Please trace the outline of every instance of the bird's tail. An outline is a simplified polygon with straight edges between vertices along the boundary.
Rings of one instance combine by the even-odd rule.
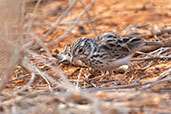
[[[153,42],[147,42],[146,41],[145,46],[155,46],[153,45],[163,46],[163,42],[161,41],[155,41]]]

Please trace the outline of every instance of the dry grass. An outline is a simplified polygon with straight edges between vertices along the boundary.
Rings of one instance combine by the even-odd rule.
[[[142,10],[142,18],[150,16],[146,10],[151,11],[155,6],[152,7],[147,1],[141,10],[141,2],[133,9],[129,9],[129,6],[123,7],[126,4],[131,4],[134,0],[128,2],[110,1],[113,3],[106,2],[103,0],[89,0],[85,1],[79,0],[66,0],[62,1],[58,0],[47,0],[43,1],[39,0],[35,0],[26,2],[18,0],[0,0],[0,8],[5,9],[0,11],[0,41],[1,62],[0,71],[0,87],[1,91],[0,96],[0,113],[14,113],[21,114],[25,113],[42,114],[56,113],[63,114],[68,114],[72,113],[77,114],[95,114],[132,113],[170,113],[171,99],[171,60],[170,37],[171,39],[170,28],[167,19],[163,22],[165,26],[159,27],[155,24],[159,21],[154,20],[152,25],[139,26],[131,25],[129,20],[125,25],[122,23],[125,16],[120,18],[113,16],[112,10],[113,11],[121,16],[128,13],[134,15],[132,11],[139,12]],[[151,51],[148,53],[138,52],[132,66],[126,74],[116,73],[110,77],[106,76],[102,81],[100,75],[94,78],[87,79],[85,75],[88,73],[87,69],[65,64],[61,65],[57,65],[57,60],[52,56],[60,56],[62,59],[68,50],[65,50],[59,54],[67,43],[70,45],[73,40],[86,34],[93,37],[102,33],[105,31],[106,26],[109,26],[109,31],[119,32],[124,35],[137,35],[137,37],[143,36],[146,40],[157,40],[164,41],[164,46],[156,47],[152,49],[145,49],[146,52]],[[144,24],[148,20],[152,20],[152,17],[143,19]],[[121,25],[113,24],[116,22],[110,21],[116,19]],[[114,8],[117,7],[121,8],[122,12],[118,14],[119,10]],[[169,15],[169,11],[162,10]],[[159,13],[160,9],[156,8]],[[118,79],[120,79],[120,83],[118,83]],[[106,3],[101,4],[102,1]],[[138,35],[134,33],[139,33]]]
[[[22,58],[21,52],[22,44],[21,40],[22,28],[23,25],[21,25],[22,19],[22,1],[18,0],[8,1],[10,0],[1,0],[0,3],[0,9],[2,9],[0,12],[0,42],[1,40],[0,47],[1,56],[0,65],[0,80],[1,78],[0,85],[0,91],[4,87],[6,83],[9,79],[14,71],[14,70],[19,63]]]

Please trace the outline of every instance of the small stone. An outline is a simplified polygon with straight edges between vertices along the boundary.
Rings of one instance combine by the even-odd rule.
[[[127,65],[123,65],[119,67],[117,71],[119,72],[117,73],[122,73],[123,74],[128,70],[129,66]]]

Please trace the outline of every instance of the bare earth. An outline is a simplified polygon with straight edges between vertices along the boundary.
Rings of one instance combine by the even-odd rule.
[[[75,113],[80,113],[78,110],[89,113],[98,113],[88,106],[96,106],[91,104],[92,101],[87,100],[90,96],[85,96],[88,94],[101,100],[96,102],[98,105],[102,113],[138,113],[142,114],[147,112],[156,113],[171,113],[171,81],[164,81],[153,85],[141,85],[147,82],[154,81],[168,73],[168,74],[164,79],[168,80],[171,76],[171,63],[170,59],[149,59],[151,60],[139,61],[132,61],[133,66],[127,70],[125,74],[116,72],[111,76],[102,77],[99,75],[89,80],[85,79],[84,74],[88,74],[87,68],[83,68],[79,82],[79,87],[88,91],[84,94],[78,93],[69,96],[68,100],[55,101],[40,101],[43,103],[48,104],[47,108],[50,108],[51,103],[58,102],[59,104],[62,102],[69,103],[78,104],[75,106],[67,105],[64,110]],[[154,33],[170,26],[171,28],[171,0],[96,0],[93,6],[88,11],[89,15],[98,35],[102,34],[109,31],[117,33],[119,35],[129,35],[132,33],[146,34],[148,36],[142,37],[148,41],[165,40],[171,38],[171,34],[167,33],[164,33],[155,37]],[[68,6],[68,0],[52,0],[51,2],[43,3],[39,6],[38,13],[35,17],[32,32],[37,33],[37,37],[42,37],[49,29],[51,24],[58,19],[58,18]],[[85,13],[84,15],[79,23],[64,39],[52,46],[48,47],[48,48],[52,54],[56,54],[56,51],[61,52],[66,44],[69,47],[73,41],[80,37],[95,37],[94,31]],[[78,2],[73,8],[71,13],[61,21],[58,27],[54,29],[52,33],[45,39],[44,43],[48,43],[57,39],[60,35],[64,34],[65,31],[73,22],[83,10],[82,5]],[[69,65],[62,65],[59,66],[64,72],[69,80],[75,85],[80,71],[80,67]],[[9,82],[3,92],[13,92],[17,90],[21,87],[27,84],[31,77],[27,77],[20,80]],[[36,77],[34,83],[30,86],[33,88],[27,91],[39,91],[48,88],[48,84],[40,77]],[[16,79],[16,73],[20,77],[28,73],[28,72],[21,68],[15,72],[11,79]],[[31,3],[28,7],[27,12],[28,15],[32,15],[32,11],[35,4]],[[43,72],[47,72],[50,76],[56,74],[52,72],[52,70],[43,69]],[[135,58],[145,58],[147,55],[135,55]],[[86,6],[92,1],[90,0],[83,0]],[[32,63],[38,63],[44,61],[42,60],[33,60]],[[136,30],[133,28],[137,27],[145,25],[148,25]],[[167,49],[164,53],[171,53],[171,49]],[[58,111],[52,112],[48,109],[46,113],[54,113]],[[117,79],[121,79],[119,84],[117,83]],[[54,77],[55,80],[59,80],[59,77]],[[61,109],[59,113],[66,112]],[[78,28],[84,28],[83,32]],[[59,88],[53,91],[60,91]],[[45,53],[41,53],[41,55],[46,55]],[[59,96],[54,99],[60,99]],[[56,64],[54,68],[58,68]],[[121,87],[125,85],[129,87]],[[135,85],[136,82],[139,85]],[[55,111],[55,108],[51,109]],[[48,96],[43,96],[49,98]],[[151,32],[151,30],[155,31]]]

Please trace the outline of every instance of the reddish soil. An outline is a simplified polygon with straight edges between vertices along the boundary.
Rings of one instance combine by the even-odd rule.
[[[163,27],[171,26],[171,0],[96,0],[95,4],[88,11],[90,15],[97,32],[99,36],[100,35],[105,32],[110,31],[114,32],[120,35],[127,35],[133,31],[127,31],[130,27],[143,25],[148,24],[147,29],[140,29],[135,32],[142,33],[151,34],[148,29],[158,27],[160,30],[162,26]],[[115,73],[111,76],[107,76],[102,80],[108,80],[117,79],[122,77],[121,85],[128,83],[134,83],[137,79],[141,78],[140,82],[145,82],[152,81],[156,79],[163,73],[171,68],[171,60],[152,60],[154,63],[146,69],[142,70],[145,67],[150,64],[150,61],[146,61],[140,64],[138,68],[135,64],[125,75],[121,73]],[[49,30],[49,26],[43,26],[46,24],[51,24],[63,13],[63,9],[67,8],[68,2],[67,0],[60,0],[58,1],[54,1],[47,3],[42,3],[38,11],[38,15],[34,17],[36,17],[35,22],[38,26],[35,25],[32,31],[34,32],[38,32],[37,36],[41,37]],[[80,23],[77,25],[84,27],[86,35],[80,34],[77,26],[72,30],[70,34],[61,41],[52,47],[49,47],[50,51],[55,54],[55,50],[59,50],[60,53],[66,44],[70,46],[73,41],[80,37],[95,37],[90,23]],[[78,17],[78,14],[84,10],[79,2],[72,10],[71,17],[69,16],[62,20],[60,27],[67,28],[71,25],[69,24],[64,24]],[[77,80],[77,76],[79,73],[79,71],[75,72],[79,67],[68,65],[60,65],[69,80]],[[47,43],[54,40],[58,37],[64,33],[64,29],[56,28],[48,37],[44,42]],[[30,77],[8,83],[8,86],[16,86],[21,87],[28,83]],[[39,90],[47,87],[47,83],[40,78],[36,78],[36,80],[33,85],[34,87],[39,86],[39,88],[33,90]],[[154,88],[171,88],[171,82],[164,82],[166,83],[161,83],[154,86]],[[98,93],[97,96],[102,99],[109,100],[111,96],[107,96],[112,93]],[[83,74],[88,74],[87,68],[83,70],[81,77],[80,82],[85,82]],[[160,40],[164,40],[171,37],[168,35],[164,35],[159,37]],[[154,41],[157,39],[153,37],[143,37],[148,41]],[[3,91],[13,91],[19,88],[7,88]],[[34,7],[30,7],[26,10],[28,10],[28,15],[32,14],[31,12]],[[89,0],[83,0],[86,6],[92,1]],[[83,20],[88,21],[86,14],[80,19]],[[104,82],[95,84],[98,86],[106,83]],[[108,87],[117,84],[109,84],[104,87]],[[97,81],[101,79],[101,76],[97,76]],[[145,56],[135,56],[139,58],[143,58]],[[153,108],[160,108],[155,105]],[[86,88],[94,88],[90,86]],[[14,75],[12,79],[16,78]],[[137,61],[132,63],[138,63]],[[22,71],[26,72],[24,70],[20,69]],[[169,98],[167,102],[170,102]],[[22,76],[22,74],[18,76]],[[114,99],[113,97],[110,99]]]

